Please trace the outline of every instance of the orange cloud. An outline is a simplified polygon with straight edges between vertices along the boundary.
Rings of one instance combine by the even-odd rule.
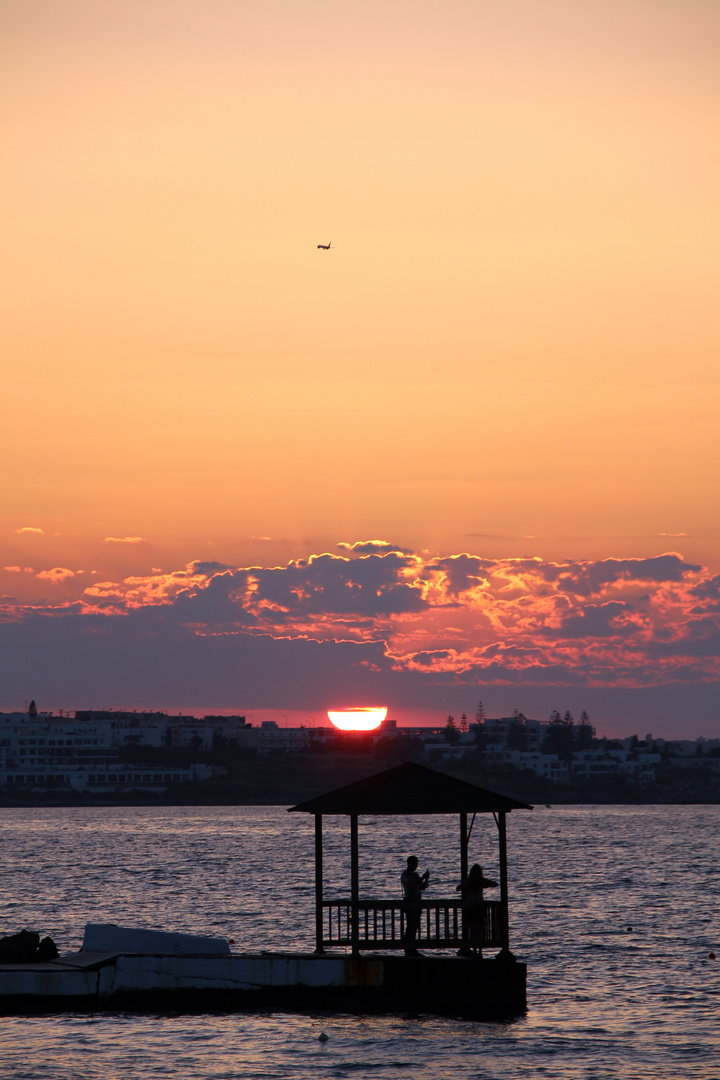
[[[192,570],[195,564],[189,563],[185,570],[168,573],[156,573],[146,576],[134,576],[126,578],[120,583],[105,581],[89,586],[84,590],[84,595],[99,598],[113,597],[123,601],[128,609],[146,605],[165,604],[185,593],[191,594],[194,589],[206,584],[210,578],[210,574],[196,573]]]
[[[26,526],[15,529],[16,534],[39,534],[44,535],[44,531],[42,528],[29,526]]]
[[[114,543],[135,544],[145,542],[145,537],[133,537],[129,536],[123,537],[114,537],[110,536],[104,538],[102,542],[105,543]]]
[[[395,551],[406,553],[404,549],[397,545],[392,544],[386,541],[374,539],[370,540],[351,542],[339,542],[337,547],[356,554],[380,554]]]
[[[216,562],[190,562],[181,570],[95,583],[82,591],[81,609],[89,615],[141,618],[143,627],[173,628],[199,636],[246,635],[278,641],[309,641],[379,647],[389,670],[455,679],[465,683],[639,686],[720,678],[720,579],[672,552],[655,557],[554,562],[537,558],[489,559],[466,552],[447,556],[404,553],[395,548],[358,555],[368,542],[347,546],[345,555],[323,553],[277,566],[230,567]],[[73,577],[75,572],[58,567],[37,576],[57,583]]]
[[[35,575],[38,579],[47,580],[55,584],[59,583],[69,578],[75,577],[76,573],[69,569],[60,567],[56,567],[49,570],[40,572]]]

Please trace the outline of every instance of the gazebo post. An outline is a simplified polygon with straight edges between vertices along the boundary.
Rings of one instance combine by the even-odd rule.
[[[468,875],[468,844],[467,821],[467,812],[460,812],[460,859],[461,881],[465,881]]]
[[[509,914],[508,891],[508,871],[506,825],[506,815],[505,811],[499,811],[498,818],[500,877],[500,895],[502,916],[501,933],[501,953],[510,955],[509,942]]]
[[[320,954],[324,953],[323,944],[323,863],[322,836],[322,814],[315,814],[315,887],[316,909],[316,942],[315,953]]]
[[[351,818],[351,948],[354,955],[359,954],[359,856],[358,833],[358,816],[352,813]]]

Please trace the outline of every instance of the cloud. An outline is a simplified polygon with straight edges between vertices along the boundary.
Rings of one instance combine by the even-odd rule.
[[[214,561],[206,561],[196,560],[188,564],[189,571],[194,574],[199,574],[209,576],[218,573],[235,570],[236,567]],[[163,572],[154,569],[152,572],[159,573]]]
[[[713,610],[720,611],[720,574],[700,581],[690,589],[690,595],[699,602],[698,606],[692,609],[693,614],[699,613],[706,610]]]
[[[408,550],[383,540],[368,540],[364,541],[357,541],[352,543],[346,542],[339,542],[337,547],[358,555],[379,554],[393,552],[398,552],[402,554],[411,554]]]
[[[56,567],[49,570],[40,572],[35,575],[38,579],[47,580],[55,584],[59,583],[69,578],[75,577],[75,572],[69,569],[60,567]]]
[[[286,567],[254,570],[247,572],[246,604],[250,610],[259,612],[268,608],[277,610],[278,615],[300,613],[322,616],[328,614],[370,616],[397,614],[420,610],[426,605],[415,572],[415,559],[393,551],[382,555],[372,554],[355,560],[328,554],[312,556],[308,559],[290,562]]]
[[[429,576],[442,576],[446,595],[450,598],[484,586],[488,580],[488,573],[493,567],[493,561],[466,554],[457,554],[444,559],[436,559],[431,562],[428,567]]]
[[[37,701],[62,702],[67,708],[86,708],[108,703],[186,710],[209,705],[241,712],[268,707],[322,711],[335,699],[359,702],[378,699],[392,707],[436,711],[438,724],[449,714],[472,713],[481,697],[490,715],[508,714],[515,704],[530,716],[547,716],[551,709],[570,707],[575,714],[586,707],[602,733],[609,733],[601,718],[618,718],[623,735],[638,729],[678,737],[687,726],[685,737],[715,733],[720,681],[658,681],[640,686],[589,683],[579,665],[570,671],[541,662],[515,670],[501,659],[460,672],[440,668],[440,657],[429,656],[426,670],[395,663],[382,640],[365,643],[282,638],[246,632],[204,635],[170,621],[163,624],[146,609],[123,614],[81,614],[73,608],[48,618],[46,612],[28,612],[24,618],[0,622],[0,654],[3,658],[5,700],[21,699],[29,684]]]
[[[619,559],[613,558],[597,561],[557,563],[544,564],[542,572],[547,581],[555,581],[562,590],[586,596],[599,595],[610,586],[626,586],[633,583],[649,583],[680,582],[700,572],[702,567],[684,562],[681,556],[675,553],[666,553],[656,557],[637,559]]]
[[[146,542],[144,537],[133,537],[129,536],[123,537],[110,537],[112,536],[103,538],[103,543],[111,543],[134,544]]]
[[[178,656],[262,656],[265,669],[253,673],[254,684],[265,680],[268,703],[277,701],[277,685],[290,681],[291,673],[277,672],[283,657],[314,656],[356,658],[366,676],[413,694],[422,686],[454,692],[463,686],[474,694],[480,685],[527,687],[642,688],[683,684],[694,687],[720,681],[720,579],[675,553],[649,558],[547,561],[536,557],[491,559],[468,552],[446,555],[404,552],[381,540],[341,545],[343,554],[322,553],[277,566],[234,566],[198,559],[176,570],[73,586],[74,572],[58,566],[37,576],[77,589],[77,600],[37,609],[8,604],[7,617],[17,627],[54,614],[66,628],[69,640],[85,640],[85,634],[108,635],[133,654],[138,642],[152,640],[155,653],[166,649]],[[335,685],[335,673],[329,669],[319,676],[322,686]],[[316,654],[299,643],[326,647]],[[306,686],[305,675],[294,668],[294,677]],[[214,645],[188,644],[201,639]]]
[[[602,605],[587,605],[561,621],[560,625],[554,632],[555,636],[569,638],[600,638],[612,636],[628,637],[637,627],[627,616],[632,612],[631,606],[625,603],[609,602]]]
[[[15,565],[16,566],[4,566],[3,569],[8,572],[20,573],[23,569],[19,566]]]
[[[414,654],[413,659],[414,666],[421,668],[431,668],[437,665],[439,666],[453,658],[454,654],[448,650],[437,650],[430,652],[419,652]]]
[[[29,526],[26,526],[15,529],[16,534],[37,534],[44,535],[44,531],[42,528]]]
[[[193,564],[188,564],[184,570],[141,576],[131,576],[120,582],[105,581],[95,583],[84,590],[84,596],[106,599],[111,596],[122,603],[128,610],[147,605],[167,604],[185,593],[192,593],[200,586],[207,585],[210,576],[193,571]]]

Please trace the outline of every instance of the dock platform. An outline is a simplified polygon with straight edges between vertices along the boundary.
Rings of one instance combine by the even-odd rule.
[[[409,761],[289,809],[314,816],[315,850],[315,950],[311,953],[266,952],[232,955],[229,940],[178,932],[87,923],[81,951],[47,959],[36,940],[40,935],[26,931],[12,937],[6,958],[26,962],[0,963],[0,1015],[95,1010],[139,1012],[240,1012],[256,1009],[281,1009],[294,1012],[425,1013],[457,1016],[510,1018],[526,1011],[526,968],[510,951],[506,819],[511,810],[532,809],[529,805]],[[460,827],[460,884],[451,898],[423,898],[428,877],[413,896],[368,899],[360,896],[358,817],[399,815],[458,814]],[[326,897],[323,882],[323,819],[325,815],[350,818],[350,887],[348,896]],[[481,888],[499,883],[484,879],[480,864],[477,889],[470,889],[469,843],[476,814],[491,814],[497,826],[500,875],[498,901],[485,901]],[[29,954],[18,953],[16,937],[31,942]],[[501,950],[490,960],[489,949]]]
[[[474,1017],[508,1018],[526,1011],[526,966],[520,962],[447,956],[352,955],[268,953],[223,956],[138,953],[110,953],[83,949],[46,963],[0,964],[0,1015],[93,1011],[170,1012],[240,1012],[266,1009],[302,1012],[397,1013],[430,1013]]]

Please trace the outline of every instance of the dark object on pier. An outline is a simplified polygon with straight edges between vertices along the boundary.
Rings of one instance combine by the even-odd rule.
[[[38,961],[45,962],[59,958],[59,952],[55,943],[51,937],[47,936],[40,941],[38,948]]]
[[[40,941],[39,933],[23,930],[18,933],[0,938],[0,963],[7,964],[13,963],[22,964],[30,962],[43,962],[56,958],[59,954],[54,942],[49,936]]]
[[[23,930],[16,934],[7,936],[0,939],[0,963],[23,963],[36,960],[40,937],[38,933]]]
[[[306,812],[315,815],[316,951],[322,953],[325,947],[350,945],[355,956],[362,950],[403,948],[406,906],[401,901],[359,900],[358,815],[397,815],[460,814],[460,876],[463,881],[468,875],[468,844],[476,813],[492,813],[498,828],[500,872],[500,900],[483,902],[482,933],[483,945],[500,945],[499,959],[514,961],[509,945],[506,815],[514,809],[533,809],[530,805],[414,763],[405,763],[290,808],[290,812]],[[351,873],[351,900],[324,900],[323,892],[322,815],[346,815],[350,817]],[[454,898],[450,900],[421,900],[421,927],[417,942],[418,948],[457,948],[463,945],[462,925],[463,901]],[[468,814],[474,815],[468,829]]]

